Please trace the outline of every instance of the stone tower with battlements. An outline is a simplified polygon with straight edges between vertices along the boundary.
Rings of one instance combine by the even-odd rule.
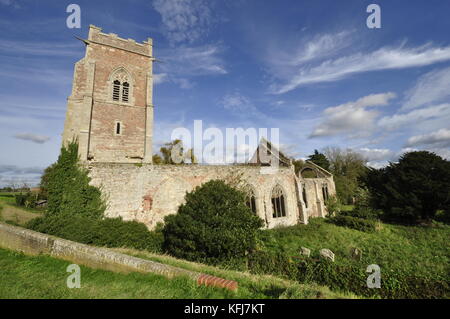
[[[81,161],[115,163],[152,163],[152,141],[153,119],[152,89],[153,85],[152,66],[154,59],[152,55],[152,38],[140,44],[131,39],[123,39],[112,33],[106,35],[100,28],[90,25],[88,39],[83,41],[86,45],[85,57],[75,64],[72,92],[68,99],[67,111],[63,137],[63,144],[69,142],[73,139],[77,139],[79,144],[79,153]]]

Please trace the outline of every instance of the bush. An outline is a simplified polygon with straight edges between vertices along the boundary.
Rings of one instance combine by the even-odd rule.
[[[380,219],[382,215],[382,211],[370,208],[371,207],[356,207],[352,210],[348,211],[341,211],[340,214],[342,216],[348,216],[363,219],[374,220],[378,220]]]
[[[341,205],[340,201],[337,196],[332,196],[325,201],[325,205],[327,209],[329,217],[341,212],[342,207],[342,203]]]
[[[374,232],[380,229],[380,224],[378,221],[369,219],[364,219],[356,217],[349,216],[343,215],[338,215],[333,217],[332,216],[329,220],[336,225],[350,228],[361,231],[368,232]]]
[[[245,256],[256,248],[259,229],[263,226],[262,220],[251,212],[245,203],[245,194],[229,186],[222,181],[212,180],[198,187],[193,192],[186,194],[186,203],[180,206],[177,214],[165,217],[165,225],[163,229],[164,239],[164,247],[167,252],[177,257],[195,261],[206,262],[212,264],[227,262],[231,260],[243,260]]]
[[[36,203],[39,198],[38,194],[30,192],[26,192],[28,193],[21,193],[14,195],[16,204],[18,206],[30,208],[34,208],[36,207]]]
[[[86,244],[109,247],[124,247],[147,250],[154,252],[161,252],[163,237],[161,231],[150,232],[144,224],[134,221],[124,221],[120,218],[110,218],[100,219],[77,215],[59,215],[55,216],[49,216],[36,218],[27,223],[26,227],[39,232],[45,233],[66,239]]]

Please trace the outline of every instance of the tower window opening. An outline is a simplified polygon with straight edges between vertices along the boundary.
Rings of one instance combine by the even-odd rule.
[[[119,101],[120,97],[120,81],[116,80],[113,83],[113,100],[115,101]]]
[[[129,100],[129,84],[128,82],[124,82],[123,84],[122,91],[122,101],[124,102],[128,102]]]

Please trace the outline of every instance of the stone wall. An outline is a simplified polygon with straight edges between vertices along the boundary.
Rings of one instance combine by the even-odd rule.
[[[78,264],[101,269],[118,272],[132,272],[153,273],[165,276],[170,278],[177,276],[185,276],[195,280],[198,284],[203,285],[214,286],[233,290],[237,289],[238,285],[236,281],[228,280],[180,268],[123,254],[104,248],[90,246],[44,234],[22,228],[0,223],[0,247],[33,255],[43,254],[62,259]]]
[[[334,185],[332,178],[300,179],[296,176],[292,167],[280,167],[277,171],[269,173],[266,167],[243,165],[210,165],[147,165],[104,163],[90,163],[89,167],[92,185],[100,187],[108,203],[106,214],[109,218],[120,216],[126,220],[135,220],[146,224],[149,229],[153,229],[158,223],[163,222],[165,216],[176,213],[178,208],[184,201],[185,194],[209,180],[220,179],[239,186],[250,188],[255,195],[257,214],[264,222],[266,228],[294,225],[300,223],[306,223],[309,216],[325,217],[326,212],[321,190],[322,183],[328,183],[330,187],[330,193],[334,194]],[[286,217],[274,218],[272,214],[272,191],[277,184],[283,191],[286,207]],[[303,202],[301,192],[304,185],[306,188],[308,207]]]
[[[255,195],[257,211],[258,216],[264,220],[266,227],[271,228],[278,226],[294,225],[301,221],[297,203],[298,199],[297,195],[295,174],[291,168],[280,168],[276,174],[264,174],[259,166],[251,166],[225,165],[221,166],[191,165],[145,165],[102,163],[91,163],[89,167],[93,185],[100,187],[108,202],[107,216],[112,217],[122,216],[126,220],[136,220],[145,224],[152,230],[158,222],[163,222],[165,216],[176,213],[179,205],[183,203],[186,192],[190,192],[196,187],[212,179],[221,179],[230,182],[240,181],[240,186],[246,186],[251,188]],[[286,217],[272,218],[271,201],[271,191],[276,185],[280,185],[285,195],[287,213]]]

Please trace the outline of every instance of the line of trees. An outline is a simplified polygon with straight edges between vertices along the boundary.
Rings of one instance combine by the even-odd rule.
[[[345,150],[335,147],[324,148],[323,154],[316,150],[309,156],[309,160],[329,171],[334,175],[337,197],[341,204],[357,204],[357,207],[361,207],[361,201],[367,209],[382,210],[381,218],[388,221],[394,221],[406,223],[413,223],[435,219],[447,222],[450,220],[450,162],[435,154],[427,151],[420,151],[405,153],[397,162],[380,169],[371,168],[367,166],[367,160],[360,154],[351,150]],[[301,168],[302,162],[297,159],[294,163],[297,171]]]

